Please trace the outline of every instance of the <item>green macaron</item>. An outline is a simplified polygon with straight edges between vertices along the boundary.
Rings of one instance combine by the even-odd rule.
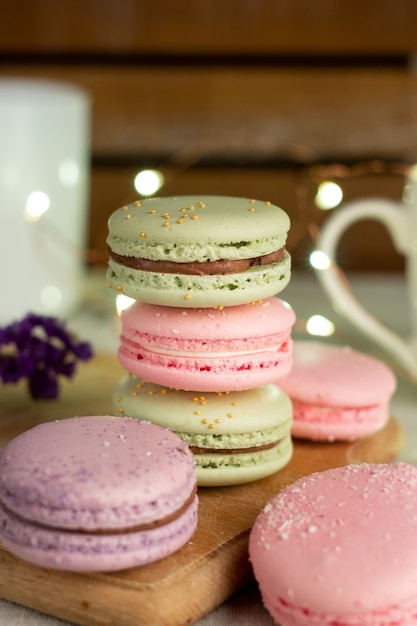
[[[250,482],[271,475],[286,465],[292,456],[292,442],[290,434],[292,419],[292,404],[287,394],[273,383],[253,389],[235,392],[212,392],[201,394],[195,392],[172,389],[144,381],[132,375],[128,375],[119,381],[115,388],[113,398],[115,414],[130,417],[137,417],[170,429],[190,446],[196,461],[197,481],[200,486],[220,486]]]
[[[160,305],[190,307],[230,306],[260,300],[274,295],[283,290],[290,280],[291,257],[285,247],[290,221],[286,212],[269,202],[244,198],[217,196],[188,196],[149,198],[134,202],[118,209],[110,217],[108,224],[109,233],[107,240],[109,255],[107,278],[109,286],[121,293],[143,302]]]

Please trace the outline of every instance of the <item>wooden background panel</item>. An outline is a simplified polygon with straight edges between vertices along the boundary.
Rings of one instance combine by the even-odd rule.
[[[295,54],[403,54],[417,48],[415,32],[417,20],[417,6],[414,0],[321,0],[314,2],[307,0],[228,0],[222,3],[209,0],[124,0],[117,2],[109,0],[15,0],[3,3],[0,24],[0,50],[20,53],[35,52],[72,53],[76,52],[130,54]]]
[[[162,167],[167,178],[161,193],[221,193],[263,198],[279,203],[289,212],[293,223],[288,244],[296,266],[305,267],[315,231],[326,216],[314,206],[318,165],[337,161],[345,166],[378,159],[387,164],[398,162],[403,166],[417,161],[417,77],[413,69],[417,40],[417,3],[413,0],[295,0],[230,0],[220,3],[209,0],[121,0],[16,0],[3,6],[0,22],[0,77],[27,77],[68,81],[86,89],[93,101],[92,138],[92,173],[89,224],[89,262],[105,263],[106,219],[113,209],[135,197],[132,182],[134,174],[144,166]],[[399,270],[403,265],[382,227],[374,223],[363,224],[347,234],[340,249],[349,269]],[[346,199],[368,195],[383,195],[400,198],[404,175],[391,176],[388,167],[379,177],[352,174],[342,180]]]
[[[328,213],[317,208],[314,201],[318,183],[326,179],[326,167],[318,175],[313,168],[283,168],[197,167],[186,169],[167,167],[162,169],[167,181],[161,192],[163,195],[200,194],[219,194],[252,197],[269,200],[285,209],[290,214],[291,224],[288,240],[288,248],[292,255],[294,268],[309,269],[308,256],[314,248],[314,241],[318,226],[327,218]],[[133,167],[119,168],[95,167],[93,171],[89,239],[89,260],[95,264],[105,264],[107,260],[106,243],[108,218],[115,209],[138,198],[133,185],[134,176],[139,169]],[[404,266],[403,258],[396,252],[385,229],[378,223],[365,221],[348,230],[342,240],[340,247],[340,258],[344,269],[352,271],[401,271]],[[383,196],[397,200],[401,199],[405,181],[403,175],[387,172],[379,174],[367,173],[365,167],[360,175],[356,175],[356,168],[345,170],[345,178],[331,177],[342,185],[345,201],[368,196]]]
[[[143,155],[167,158],[174,162],[198,163],[206,159],[236,159],[248,162],[264,159],[278,159],[304,163],[333,159],[348,160],[371,157],[417,159],[417,75],[404,70],[360,70],[255,68],[206,67],[202,69],[179,66],[150,68],[143,67],[59,66],[5,66],[0,67],[0,77],[23,76],[64,80],[80,85],[90,93],[93,101],[93,156],[113,159]]]

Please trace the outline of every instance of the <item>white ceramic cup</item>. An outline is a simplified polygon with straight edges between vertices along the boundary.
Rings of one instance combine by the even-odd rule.
[[[343,208],[337,209],[325,222],[318,237],[316,249],[322,252],[328,257],[330,267],[316,271],[319,282],[335,307],[345,318],[386,352],[403,373],[416,384],[417,382],[417,196],[410,203],[392,201],[382,198],[362,199],[345,204]],[[384,225],[391,237],[395,249],[405,257],[411,333],[409,337],[403,337],[383,323],[367,310],[354,294],[345,275],[339,269],[337,263],[337,248],[343,234],[352,224],[366,219],[377,220]],[[415,194],[417,191],[416,181],[409,181]],[[391,294],[387,293],[387,299]]]
[[[7,324],[31,312],[61,317],[67,317],[80,303],[85,265],[84,257],[89,186],[90,148],[90,99],[87,93],[72,84],[38,79],[0,78],[0,253],[1,267],[0,292],[0,324]]]

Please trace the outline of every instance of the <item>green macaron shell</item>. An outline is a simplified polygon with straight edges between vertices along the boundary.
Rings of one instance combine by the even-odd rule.
[[[108,223],[109,234],[107,242],[110,248],[117,254],[153,260],[187,263],[194,262],[216,261],[222,259],[233,260],[253,258],[273,252],[284,246],[290,225],[289,217],[282,209],[268,202],[243,198],[216,196],[178,196],[180,197],[151,198],[127,205],[115,211],[110,217]]]
[[[197,482],[200,487],[220,486],[247,483],[267,477],[283,468],[291,459],[293,452],[293,443],[289,433],[273,448],[256,452],[233,454],[195,454]]]
[[[113,394],[115,414],[144,419],[182,433],[213,438],[221,436],[239,436],[243,434],[254,437],[260,433],[278,429],[278,438],[284,435],[290,429],[292,417],[292,405],[288,395],[277,386],[272,384],[248,390],[232,392],[209,392],[202,394],[191,391],[175,390],[144,381],[131,374],[118,381]],[[242,447],[236,443],[233,447]],[[254,445],[248,440],[250,446]]]
[[[287,394],[274,384],[238,392],[200,393],[166,388],[149,383],[130,375],[121,379],[114,389],[113,400],[115,414],[141,418],[170,429],[191,446],[208,451],[195,454],[198,485],[219,485],[236,484],[259,479],[281,469],[291,459],[292,447],[290,432],[292,421],[292,404]],[[276,443],[270,448],[256,450],[255,448]],[[241,452],[247,448],[249,452]]]

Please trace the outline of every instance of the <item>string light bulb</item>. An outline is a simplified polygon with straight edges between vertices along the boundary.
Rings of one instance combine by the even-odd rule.
[[[330,336],[334,334],[335,330],[335,326],[331,320],[322,315],[317,314],[312,316],[307,320],[306,325],[306,330],[310,335],[319,336]]]
[[[315,269],[321,270],[325,270],[329,269],[331,265],[331,261],[327,254],[320,250],[314,250],[310,255],[309,259],[311,266]]]
[[[150,169],[146,169],[139,172],[135,177],[134,182],[134,186],[136,190],[140,195],[145,196],[150,196],[156,193],[160,189],[161,189],[164,183],[164,178],[163,174],[158,170]]]
[[[315,198],[315,203],[318,208],[324,210],[328,210],[336,207],[342,202],[343,198],[343,191],[341,187],[337,183],[329,181],[325,181],[319,184]]]

